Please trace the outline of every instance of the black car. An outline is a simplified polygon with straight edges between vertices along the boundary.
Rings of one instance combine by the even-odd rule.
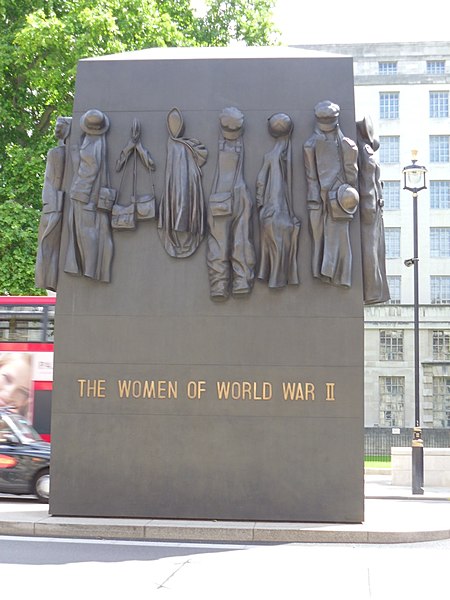
[[[23,416],[4,410],[0,410],[0,493],[15,494],[32,494],[37,496],[40,502],[48,502],[50,483],[49,471],[50,461],[50,443],[44,441]]]

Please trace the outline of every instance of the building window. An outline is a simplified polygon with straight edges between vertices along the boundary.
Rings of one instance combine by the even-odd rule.
[[[399,119],[399,93],[395,92],[389,93],[385,92],[381,92],[379,96],[380,119]]]
[[[430,257],[446,258],[450,257],[450,227],[431,227],[430,230]]]
[[[442,361],[450,361],[450,330],[438,330],[433,332],[433,339],[432,346],[433,356],[433,360]]]
[[[386,258],[391,259],[396,258],[400,258],[400,228],[385,227],[385,232]]]
[[[389,75],[397,73],[397,62],[393,61],[383,61],[378,63],[379,73],[379,74],[384,75]]]
[[[400,210],[400,181],[383,181],[383,190],[384,210]]]
[[[388,288],[389,286],[390,299],[389,304],[401,304],[401,276],[387,276]]]
[[[431,61],[427,61],[427,74],[433,74],[431,75],[441,74],[445,74],[445,61],[443,60],[429,60]]]
[[[380,155],[379,153],[380,163],[390,164],[388,163],[399,163],[400,149],[400,140],[399,136],[380,136]],[[445,136],[431,136],[434,137],[447,137]]]
[[[449,96],[448,92],[441,91],[439,92],[430,92],[430,118],[447,118],[449,114],[448,108],[449,106]]]
[[[445,377],[441,376],[439,377],[433,377],[433,425],[436,427],[450,427],[450,377]]]
[[[380,360],[384,360],[403,361],[403,330],[380,330]]]
[[[404,410],[405,406],[404,397],[404,391],[405,377],[394,376],[390,377],[379,377],[380,409],[380,426],[389,427],[404,427]]]
[[[449,136],[445,135],[431,135],[430,138],[430,161],[436,163],[440,163],[449,162]]]
[[[431,276],[431,304],[450,304],[450,276]]]
[[[432,209],[450,209],[450,181],[430,181],[430,204]]]

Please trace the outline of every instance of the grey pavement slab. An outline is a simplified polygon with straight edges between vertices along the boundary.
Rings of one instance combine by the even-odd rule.
[[[203,521],[116,518],[56,517],[49,515],[47,505],[31,504],[2,497],[0,501],[0,535],[48,537],[64,537],[100,539],[162,540],[178,541],[261,543],[401,543],[450,539],[450,501],[443,499],[427,499],[411,502],[409,498],[396,499],[388,498],[365,499],[365,519],[363,523],[350,524],[328,523],[295,523]]]
[[[430,500],[435,499],[446,500],[450,500],[450,488],[446,487],[440,487],[424,486],[424,495],[413,495],[411,486],[396,486],[391,484],[391,479],[390,470],[384,472],[376,472],[373,474],[366,474],[365,479],[365,498],[405,498],[416,500]]]

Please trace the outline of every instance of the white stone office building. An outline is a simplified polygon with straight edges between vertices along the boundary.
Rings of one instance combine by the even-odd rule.
[[[355,102],[357,119],[370,114],[380,141],[378,156],[384,188],[384,221],[386,234],[387,268],[391,298],[389,303],[365,308],[365,427],[414,427],[414,385],[413,268],[405,267],[404,260],[413,257],[413,228],[412,193],[403,189],[402,168],[411,163],[411,150],[418,150],[417,162],[427,167],[427,189],[420,192],[418,198],[419,248],[420,356],[420,391],[421,423],[424,428],[450,428],[450,124],[449,105],[450,83],[450,42],[417,42],[405,43],[352,44],[300,46],[306,48],[354,56]]]

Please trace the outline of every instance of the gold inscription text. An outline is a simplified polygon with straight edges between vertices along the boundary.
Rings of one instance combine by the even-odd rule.
[[[162,380],[123,380],[117,380],[118,389],[120,398],[133,398],[138,399],[142,398],[155,399],[176,399],[178,396],[178,381]]]
[[[254,382],[224,381],[217,381],[216,383],[217,395],[220,400],[226,400],[230,399],[237,400],[244,400],[267,401],[271,400],[273,396],[273,388],[271,382]]]
[[[202,395],[206,390],[206,381],[202,380],[198,381],[193,380],[188,382],[186,390],[187,396],[190,399],[200,399]]]
[[[106,398],[106,380],[102,379],[78,379],[79,389],[79,397],[98,398]]]
[[[335,383],[326,383],[326,400],[329,401],[335,401]]]
[[[318,397],[321,401],[332,402],[336,401],[336,382],[326,382],[320,385],[311,382],[295,381],[281,382],[277,385],[267,381],[230,381],[224,380],[216,381],[211,391],[206,380],[192,380],[179,382],[174,380],[133,379],[115,379],[116,391],[121,399],[145,399],[166,400],[179,398],[179,387],[183,397],[191,400],[210,399],[210,392],[215,389],[217,399],[221,401],[231,400],[238,401],[269,401],[274,399],[281,399],[285,401],[317,401]],[[77,379],[79,398],[102,399],[107,397],[107,391],[111,392],[107,385],[107,380],[98,378],[92,379]]]
[[[308,382],[304,383],[298,382],[283,382],[282,385],[283,392],[283,396],[284,400],[315,400],[315,387],[313,383]]]

